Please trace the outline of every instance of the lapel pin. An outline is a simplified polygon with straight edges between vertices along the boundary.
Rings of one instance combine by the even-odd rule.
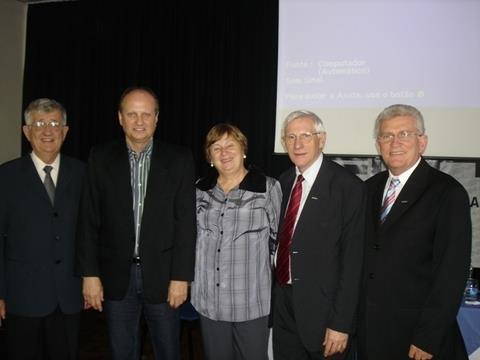
[[[314,196],[312,196],[311,199],[316,200],[318,200],[318,198]]]

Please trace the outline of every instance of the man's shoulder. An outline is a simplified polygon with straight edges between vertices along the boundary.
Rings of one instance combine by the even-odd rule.
[[[0,165],[0,174],[5,174],[15,172],[17,171],[25,165],[29,161],[31,161],[30,155],[26,155],[24,156],[9,160],[5,162]]]
[[[333,180],[337,182],[337,181],[341,184],[348,184],[348,186],[354,185],[363,186],[363,181],[359,177],[343,166],[328,158],[329,157],[324,157],[322,165],[320,172],[322,171],[322,167],[326,171],[331,172]]]
[[[365,183],[368,185],[366,186],[371,186],[376,184],[379,182],[386,180],[387,177],[388,179],[388,171],[385,170],[375,174],[366,180]]]
[[[101,164],[106,164],[115,163],[118,158],[123,160],[128,159],[128,155],[127,146],[124,140],[114,140],[107,142],[103,143],[94,145],[90,150],[90,154],[88,158],[88,164],[94,163]]]
[[[76,158],[71,157],[67,155],[62,154],[60,161],[60,173],[62,173],[73,179],[78,183],[82,183],[86,169],[86,163]]]
[[[118,140],[115,140],[107,142],[93,145],[90,151],[90,156],[107,156],[107,157],[113,153],[116,153],[121,150],[124,149],[126,150],[126,146],[124,141]]]
[[[191,151],[186,147],[179,145],[168,143],[162,141],[154,140],[153,147],[154,145],[153,152],[157,152],[164,155],[178,157],[190,157],[191,155]]]
[[[19,157],[9,160],[8,160],[0,165],[0,169],[8,169],[17,166],[23,161],[24,161],[23,157]]]
[[[295,167],[291,166],[293,167],[290,167],[286,170],[280,174],[279,179],[280,183],[283,183],[289,179],[295,176]]]
[[[62,154],[61,157],[61,161],[70,164],[68,165],[78,169],[83,169],[86,165],[86,163],[76,158],[66,155]]]
[[[461,188],[466,191],[461,183],[451,175],[444,172],[434,167],[429,165],[429,175],[428,180],[429,184],[433,187],[439,187],[443,189],[452,188],[450,189],[457,188]]]
[[[18,187],[21,187],[25,179],[31,177],[35,176],[34,167],[33,163],[29,154],[21,157],[10,160],[0,165],[0,187],[1,197],[16,191],[12,189],[18,189]]]

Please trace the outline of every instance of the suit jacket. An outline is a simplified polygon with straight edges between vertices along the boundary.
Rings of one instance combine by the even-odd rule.
[[[434,355],[434,359],[467,359],[456,321],[456,317],[464,289],[470,261],[471,235],[471,225],[468,195],[462,185],[450,176],[431,167],[422,159],[402,189],[384,223],[379,225],[379,217],[383,194],[388,175],[387,170],[367,180],[368,191],[365,277],[360,329],[360,349],[364,359],[372,360],[395,359],[407,359],[410,343]]]
[[[30,155],[22,157],[3,164],[0,169],[0,299],[6,299],[7,313],[23,316],[41,317],[52,313],[58,305],[62,311],[68,314],[79,312],[83,305],[81,290],[81,278],[74,276],[75,230],[82,183],[85,166],[80,161],[61,155],[55,195],[55,205],[52,205]]]
[[[365,187],[361,180],[341,166],[324,157],[321,167],[302,210],[293,234],[291,250],[291,266],[293,307],[299,334],[304,346],[310,351],[323,351],[323,344],[326,327],[349,334],[353,331],[360,284],[363,259],[365,211]],[[292,187],[296,177],[295,168],[291,168],[280,176],[283,194],[282,207],[280,219],[283,219]]]
[[[180,280],[189,281],[193,279],[196,231],[195,212],[194,167],[191,155],[186,149],[154,141],[153,145],[141,226],[139,251],[142,265],[143,284],[146,301],[153,303],[166,302],[169,280]],[[124,298],[128,287],[135,242],[135,233],[129,157],[126,142],[122,140],[107,144],[93,149],[88,163],[88,178],[82,198],[77,245],[77,272],[83,276],[99,276],[102,282],[105,298],[112,300],[119,300]]]

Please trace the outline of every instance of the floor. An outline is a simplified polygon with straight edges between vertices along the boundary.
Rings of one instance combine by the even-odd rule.
[[[108,342],[105,321],[103,314],[92,310],[82,312],[82,318],[80,336],[79,360],[106,360],[110,359],[110,352],[108,346]],[[181,360],[204,360],[199,327],[198,320],[192,321],[182,320],[181,337]],[[147,332],[145,337],[145,341],[141,360],[154,360]],[[5,329],[0,327],[0,359],[6,359],[5,348]]]

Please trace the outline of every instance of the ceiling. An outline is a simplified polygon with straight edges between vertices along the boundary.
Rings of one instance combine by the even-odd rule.
[[[22,2],[28,4],[42,3],[55,2],[75,1],[77,0],[18,0],[16,1]]]

